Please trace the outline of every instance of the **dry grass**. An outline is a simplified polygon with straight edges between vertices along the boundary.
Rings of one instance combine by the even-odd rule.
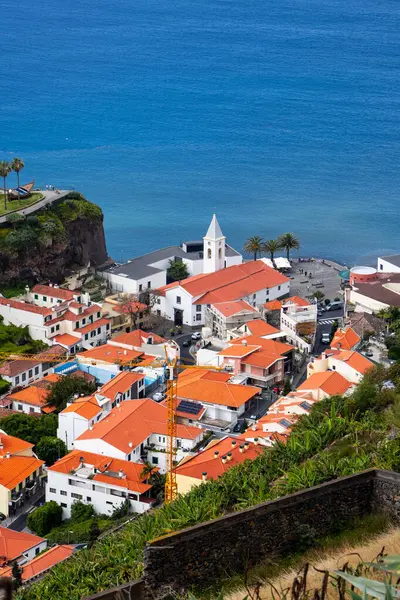
[[[330,551],[312,551],[303,557],[302,564],[308,563],[311,565],[307,577],[307,589],[312,590],[320,587],[322,580],[322,574],[315,569],[333,571],[339,569],[346,563],[354,567],[361,562],[372,562],[384,548],[384,553],[388,555],[400,554],[400,528],[392,529],[388,532],[373,537],[367,542],[351,545],[347,544]],[[276,589],[280,592],[291,587],[293,580],[301,569],[287,569],[277,578],[272,579],[271,582]],[[260,600],[272,600],[272,587],[267,583],[260,588]],[[248,593],[244,588],[226,596],[226,600],[243,600]],[[327,597],[332,599],[337,600],[337,591],[333,587],[330,594],[328,589],[328,593]]]

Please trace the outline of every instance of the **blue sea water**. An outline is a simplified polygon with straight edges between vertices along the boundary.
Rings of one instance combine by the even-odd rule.
[[[17,5],[9,0],[0,0],[0,160],[17,155],[25,159],[24,181],[34,177],[38,184],[77,188],[104,208],[108,251],[117,261],[173,242],[202,237],[214,211],[230,243],[240,249],[248,236],[259,234],[268,239],[288,230],[300,236],[303,255],[326,256],[352,263],[399,251],[400,147],[400,4],[398,0],[119,0],[21,0]]]

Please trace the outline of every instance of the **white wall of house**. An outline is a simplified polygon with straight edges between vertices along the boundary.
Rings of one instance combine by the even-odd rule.
[[[126,460],[127,454],[123,451],[108,443],[101,439],[82,439],[76,438],[74,444],[75,449],[79,449],[85,451],[101,455],[105,455],[110,457],[119,459]]]
[[[358,292],[357,289],[351,289],[349,296],[349,301],[355,305],[355,312],[367,312],[371,314],[387,308],[389,307],[389,305],[374,299],[368,297]]]
[[[122,505],[127,496],[130,502],[132,512],[142,513],[150,508],[150,504],[139,501],[139,495],[134,492],[127,492],[126,488],[115,484],[109,484],[101,482],[97,482],[74,475],[64,474],[48,470],[48,481],[46,485],[46,501],[55,500],[63,509],[62,519],[66,519],[71,517],[71,510],[72,504],[76,501],[81,501],[86,504],[93,504],[96,513],[111,515],[114,509]]]
[[[74,412],[63,413],[59,413],[58,418],[58,422],[57,437],[62,440],[63,440],[69,450],[75,449],[74,443],[76,438],[89,429],[90,425],[92,425],[96,422],[101,419],[102,413],[99,407],[99,414],[93,419],[89,420]]]
[[[28,326],[31,337],[35,340],[40,340],[48,344],[48,341],[46,335],[46,328],[44,324],[44,315],[14,308],[0,304],[0,315],[3,317],[5,325],[13,324],[19,327],[24,327]]]
[[[147,461],[159,468],[161,473],[164,474],[167,472],[167,456],[166,452],[167,448],[167,437],[163,434],[152,434],[149,439],[149,445],[154,444],[155,446],[154,450],[148,450],[148,454]],[[182,459],[192,455],[192,450],[196,444],[204,437],[204,430],[199,428],[199,436],[196,440],[177,439],[177,444],[176,461],[179,463]]]
[[[377,264],[377,268],[378,272],[385,273],[400,273],[400,267],[388,261],[381,258],[378,258]]]
[[[39,553],[47,549],[47,540],[44,540],[31,548],[22,553],[21,557],[17,559],[17,561],[19,565],[23,565],[27,562],[34,559]]]
[[[23,412],[27,414],[37,413],[40,414],[41,412],[41,408],[40,406],[32,405],[19,401],[13,400],[12,405],[12,410]]]
[[[200,366],[212,366],[219,367],[219,357],[217,352],[210,350],[206,348],[202,348],[197,351],[196,356],[196,364]]]
[[[40,379],[46,375],[55,371],[53,368],[47,368],[43,371],[43,364],[46,366],[48,363],[42,363],[13,376],[3,375],[2,374],[2,378],[10,383],[11,383],[11,387],[22,386],[26,386]]]
[[[331,370],[335,370],[339,373],[349,381],[353,383],[358,383],[363,379],[363,374],[351,367],[350,365],[343,361],[336,359],[334,355],[328,358],[328,365]]]

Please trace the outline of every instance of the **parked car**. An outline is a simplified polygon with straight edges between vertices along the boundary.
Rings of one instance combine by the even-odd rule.
[[[193,340],[197,340],[201,339],[201,333],[199,332],[194,332],[193,334],[192,332],[191,339]]]
[[[369,349],[367,349],[364,353],[365,356],[368,357],[373,357],[374,355],[373,351]]]
[[[243,423],[240,421],[238,421],[235,425],[233,429],[233,432],[236,433],[240,433],[242,428]]]
[[[338,310],[342,308],[343,308],[343,302],[339,301],[334,301],[327,305],[325,308],[326,311]]]
[[[153,400],[155,400],[156,402],[160,402],[165,399],[165,394],[161,392],[156,392],[153,396]]]
[[[189,347],[191,346],[191,342],[188,338],[187,340],[185,340],[182,344],[183,347]]]
[[[328,333],[323,333],[321,337],[321,343],[325,344],[329,344],[330,342],[330,334]]]
[[[5,514],[4,516],[4,514],[0,512],[0,522],[6,519],[7,518]]]

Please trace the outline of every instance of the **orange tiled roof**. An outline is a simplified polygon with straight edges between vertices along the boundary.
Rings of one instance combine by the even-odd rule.
[[[47,316],[52,314],[52,308],[41,307],[21,301],[13,300],[14,299],[0,297],[0,305],[6,306],[10,306],[12,308],[22,310],[24,311],[42,315]]]
[[[364,374],[370,369],[374,366],[373,363],[361,354],[355,351],[342,351],[335,355],[336,359],[346,362],[348,365],[360,373]]]
[[[56,336],[55,335],[54,341],[55,341],[59,344],[61,344],[68,347],[68,348],[74,345],[78,342],[80,341],[80,337],[71,335],[69,334],[64,334]]]
[[[229,343],[235,345],[242,344],[243,340],[247,342],[248,345],[256,345],[260,346],[263,350],[280,355],[284,355],[295,348],[292,345],[271,339],[266,339],[252,335],[248,336],[244,336],[230,341]]]
[[[128,390],[136,382],[144,379],[145,375],[140,373],[134,372],[130,372],[126,371],[120,373],[105,384],[101,388],[99,391],[99,394],[103,395],[113,400],[118,393],[122,394]]]
[[[281,306],[291,303],[301,307],[309,306],[310,302],[298,296],[294,296],[280,300],[276,299],[271,301],[264,304],[264,308],[270,311],[279,310],[283,307]]]
[[[45,539],[29,533],[15,531],[4,527],[0,527],[0,554],[1,562],[7,562],[16,559],[25,552],[41,543],[46,541]]]
[[[243,358],[259,349],[261,347],[258,345],[250,345],[246,344],[235,345],[231,345],[224,349],[218,352],[218,355],[221,356],[236,358]]]
[[[198,479],[202,479],[203,473],[207,473],[207,480],[212,479],[216,479],[231,468],[247,460],[253,460],[263,452],[263,447],[252,443],[245,449],[244,444],[240,444],[234,437],[226,437],[209,446],[201,452],[194,456],[189,458],[180,464],[176,470],[176,475],[182,475]],[[222,461],[222,456],[227,458],[225,463]],[[215,456],[215,452],[218,452],[218,457]],[[230,452],[230,457],[227,456]]]
[[[304,381],[297,389],[300,391],[304,390],[319,389],[330,395],[337,395],[345,393],[353,384],[336,371],[327,371],[313,374]]]
[[[12,456],[9,458],[2,458],[0,461],[0,484],[11,490],[33,473],[39,468],[44,465],[44,461],[39,460],[35,457],[16,456]]]
[[[33,444],[27,442],[23,440],[13,436],[7,434],[0,431],[0,458],[5,457],[7,453],[14,455],[26,450],[33,448]]]
[[[22,573],[21,577],[23,581],[28,581],[44,573],[57,564],[65,560],[71,556],[76,548],[72,545],[56,545],[49,549],[22,566]],[[0,576],[5,577],[12,577],[12,567],[6,567],[0,570]]]
[[[148,343],[147,341],[150,336],[153,340],[153,344],[162,344],[167,342],[167,340],[156,334],[150,332],[146,332],[140,329],[138,329],[128,333],[124,333],[117,336],[112,339],[113,343],[137,347],[142,347],[143,344]]]
[[[152,434],[167,435],[167,409],[150,399],[139,400],[122,402],[120,406],[113,409],[107,417],[95,424],[91,430],[87,430],[74,441],[77,448],[80,440],[100,439],[128,454]],[[178,425],[177,432],[177,438],[194,440],[202,434],[200,428],[182,425]]]
[[[73,300],[75,292],[62,288],[51,286],[45,285],[41,285],[37,284],[32,288],[32,292],[43,295],[58,298],[64,300]]]
[[[192,296],[197,298],[195,304],[215,304],[221,302],[227,302],[241,299],[252,293],[286,283],[289,279],[280,273],[269,267],[260,261],[250,261],[239,265],[234,265],[213,273],[196,275],[188,278],[180,282],[175,282],[166,286],[161,287],[158,291],[162,294],[169,290],[177,287],[176,283],[185,290]]]
[[[143,468],[143,464],[137,463],[79,450],[75,450],[59,460],[48,469],[57,472],[67,474],[71,471],[79,468],[81,464],[81,458],[84,458],[84,464],[94,466],[98,472],[94,475],[93,480],[128,489],[142,494],[151,489],[151,485],[145,483],[148,475],[142,477]],[[121,478],[116,475],[122,470],[125,476]],[[157,472],[157,467],[153,469]]]
[[[360,343],[361,339],[359,335],[350,327],[343,329],[337,329],[331,343],[331,348],[335,349],[352,350]]]
[[[99,414],[102,410],[98,404],[94,396],[90,396],[77,399],[64,409],[60,414],[70,413],[74,413],[79,415],[88,420],[92,419]]]
[[[251,306],[248,302],[241,300],[236,300],[238,301],[221,302],[213,304],[214,308],[220,312],[220,313],[226,317],[229,317],[242,312],[257,312],[257,309]]]
[[[181,383],[178,376],[177,394],[179,398],[184,398],[197,401],[203,403],[209,403],[226,406],[230,406],[238,408],[259,393],[259,388],[252,386],[247,386],[231,384],[225,382],[208,380],[203,378],[189,383]]]
[[[41,407],[46,404],[48,397],[50,393],[50,390],[45,388],[39,387],[32,385],[12,394],[9,395],[8,398],[14,401],[23,403],[28,404],[34,406],[39,406]]]
[[[270,325],[262,319],[256,319],[247,322],[246,325],[247,329],[250,331],[251,335],[259,337],[272,334],[279,333],[280,330]]]
[[[76,329],[75,328],[75,332],[82,334],[88,333],[94,329],[96,329],[99,327],[101,327],[110,323],[110,320],[105,318],[101,318],[96,321],[93,322],[88,324],[83,327]]]
[[[103,345],[83,352],[80,352],[77,356],[80,358],[91,359],[89,360],[111,363],[121,362],[122,364],[130,362],[143,356],[141,352],[123,349],[119,347],[108,344]]]

